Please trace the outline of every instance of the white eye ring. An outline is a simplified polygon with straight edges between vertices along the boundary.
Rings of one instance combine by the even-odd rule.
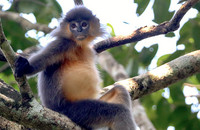
[[[82,21],[81,23],[81,27],[84,29],[86,29],[88,26],[88,22],[86,21]]]
[[[76,30],[77,28],[77,23],[76,22],[72,22],[70,25],[70,27],[72,30]]]

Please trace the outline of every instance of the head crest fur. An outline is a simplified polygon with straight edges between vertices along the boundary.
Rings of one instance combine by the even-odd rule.
[[[92,13],[92,11],[91,11],[85,7],[83,6],[78,6],[74,8],[69,11],[66,15],[64,19],[65,22],[70,22],[76,20],[84,19],[85,20],[90,20],[90,19],[95,17]]]

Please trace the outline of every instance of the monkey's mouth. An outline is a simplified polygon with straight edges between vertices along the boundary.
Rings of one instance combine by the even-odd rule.
[[[78,40],[83,40],[87,37],[83,35],[79,35],[75,38]]]

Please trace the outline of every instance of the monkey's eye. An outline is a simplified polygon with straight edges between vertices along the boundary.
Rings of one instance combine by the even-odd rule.
[[[84,22],[81,22],[81,26],[84,28],[87,28],[88,27],[88,23],[86,21],[82,21]]]
[[[76,23],[71,23],[71,26],[70,24],[71,29],[73,29],[77,28],[77,27]]]

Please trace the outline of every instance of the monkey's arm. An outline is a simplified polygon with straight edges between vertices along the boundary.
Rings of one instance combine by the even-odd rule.
[[[28,60],[22,57],[17,58],[16,62],[15,63],[15,67],[16,67],[15,71],[15,75],[18,77],[20,77],[25,74],[28,75],[32,75],[37,73],[40,71],[41,71],[47,67],[56,63],[58,63],[63,59],[64,53],[68,51],[73,45],[72,41],[65,39],[57,39],[51,43],[46,47],[35,54],[28,59]]]

